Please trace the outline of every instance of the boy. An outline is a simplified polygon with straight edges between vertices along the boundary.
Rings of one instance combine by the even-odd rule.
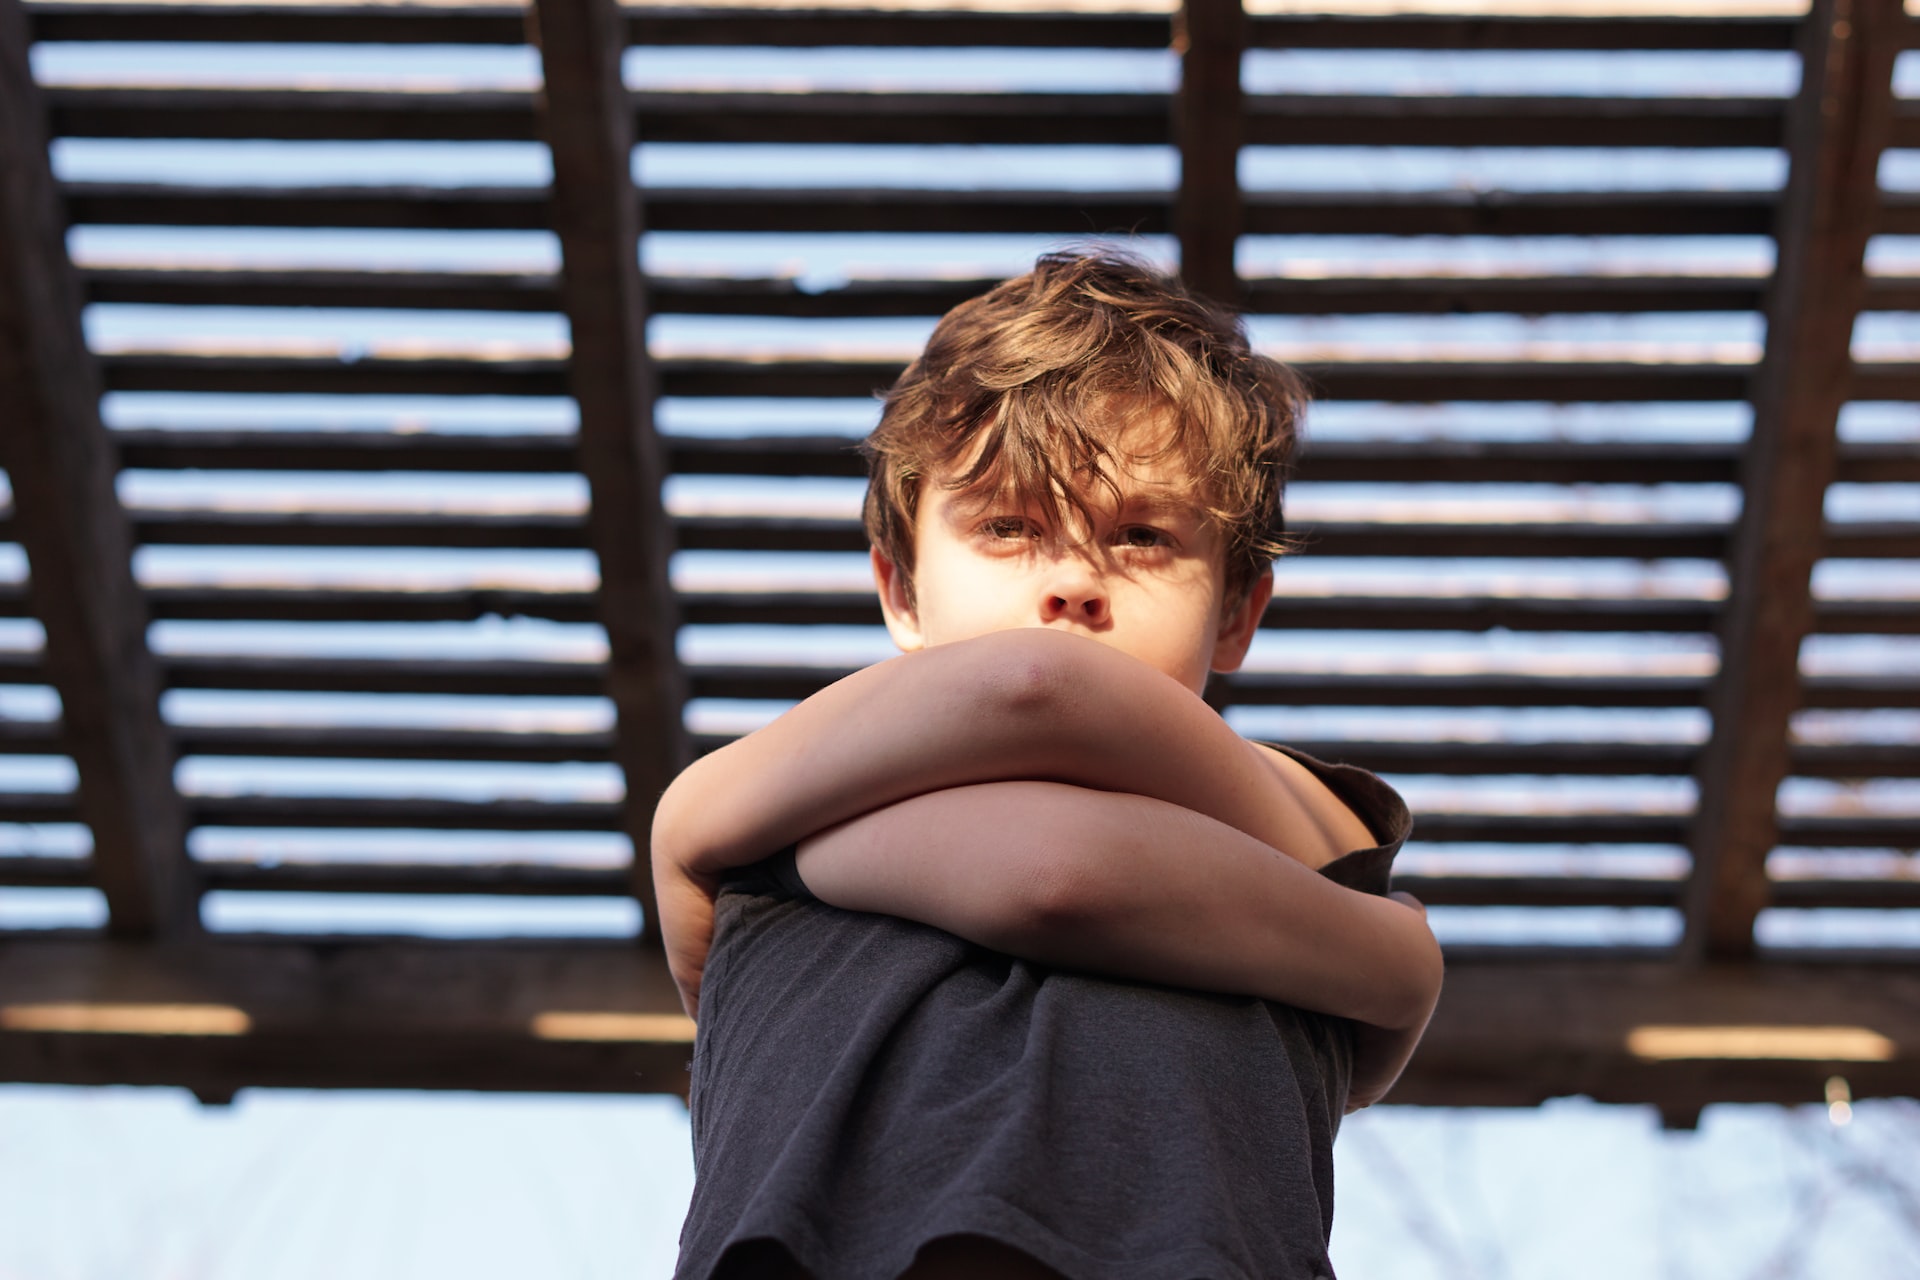
[[[1281,495],[1302,397],[1293,374],[1250,352],[1237,322],[1146,267],[1112,254],[1058,255],[949,314],[893,390],[868,445],[873,474],[866,512],[883,615],[904,656],[854,674],[688,769],[660,800],[652,854],[669,963],[698,1028],[691,1094],[697,1181],[677,1275],[879,1280],[952,1276],[1116,1280],[1330,1276],[1331,1140],[1343,1108],[1373,1102],[1400,1072],[1438,996],[1440,954],[1415,905],[1382,896],[1407,813],[1377,778],[1246,742],[1200,699],[1208,673],[1238,667],[1270,599]]]

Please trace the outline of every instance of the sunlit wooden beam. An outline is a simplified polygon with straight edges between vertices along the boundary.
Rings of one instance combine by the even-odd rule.
[[[1811,572],[1824,547],[1823,503],[1837,467],[1836,422],[1851,380],[1850,337],[1864,298],[1863,254],[1879,208],[1877,172],[1892,113],[1891,69],[1906,25],[1900,0],[1816,0],[1803,29],[1801,88],[1786,117],[1790,173],[1776,221],[1777,265],[1769,295],[1764,360],[1753,381],[1753,433],[1741,467],[1743,509],[1726,558],[1731,590],[1718,627],[1722,662],[1708,701],[1714,727],[1698,768],[1699,801],[1689,840],[1694,860],[1683,952],[1692,959],[1741,957],[1753,953],[1753,921],[1769,899],[1765,861],[1779,834],[1775,797],[1788,768],[1789,719],[1800,704],[1799,649],[1812,624]]]
[[[674,650],[678,613],[667,571],[673,536],[661,498],[667,462],[652,419],[656,377],[645,342],[646,296],[638,256],[642,212],[631,174],[633,119],[620,73],[625,27],[615,0],[539,0],[528,9],[529,36],[541,51],[544,79],[538,113],[553,159],[552,221],[562,247],[561,293],[573,336],[567,381],[579,410],[578,462],[590,485],[589,539],[600,566],[599,613],[611,646],[606,681],[617,710],[615,756],[626,778],[624,826],[635,848],[633,890],[644,908],[646,938],[658,939],[647,839],[655,800],[690,756],[682,719],[686,683]]]
[[[1175,137],[1180,159],[1180,183],[1173,212],[1183,279],[1197,292],[1230,305],[1239,303],[1241,290],[1235,271],[1235,246],[1242,229],[1243,211],[1237,168],[1244,127],[1240,66],[1247,41],[1247,20],[1239,0],[1184,0],[1175,20],[1175,46],[1181,57],[1181,81],[1174,108]]]
[[[159,713],[157,669],[146,645],[146,613],[131,567],[132,531],[114,490],[118,459],[99,415],[101,375],[82,334],[80,285],[65,250],[67,221],[49,164],[44,108],[29,71],[27,24],[17,0],[0,0],[0,461],[9,475],[13,506],[12,533],[25,549],[30,569],[29,603],[44,627],[43,671],[61,698],[65,747],[78,767],[78,814],[92,833],[94,882],[106,894],[113,933],[130,937],[176,934],[195,928],[195,902],[185,854],[184,812],[172,780],[173,750]]]

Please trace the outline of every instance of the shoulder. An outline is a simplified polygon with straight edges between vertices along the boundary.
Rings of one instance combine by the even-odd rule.
[[[1248,742],[1250,747],[1270,770],[1277,784],[1305,813],[1310,820],[1326,837],[1325,844],[1333,851],[1321,858],[1301,858],[1309,865],[1317,868],[1332,860],[1340,852],[1374,843],[1365,824],[1345,801],[1327,784],[1318,771],[1294,755],[1264,743]]]

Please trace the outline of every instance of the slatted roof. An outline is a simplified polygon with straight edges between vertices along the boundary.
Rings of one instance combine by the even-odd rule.
[[[1680,1123],[1709,1100],[1810,1100],[1839,1072],[1857,1095],[1920,1092],[1920,367],[1905,336],[1920,295],[1920,200],[1897,179],[1920,114],[1893,86],[1913,25],[1891,0],[1662,15],[1645,4],[1416,14],[1275,7],[705,8],[536,0],[531,7],[0,2],[0,387],[12,573],[0,595],[0,1080],[183,1084],[212,1099],[249,1084],[682,1091],[688,1036],[647,924],[646,803],[684,761],[886,650],[860,559],[858,435],[933,318],[1061,237],[1130,235],[1248,313],[1258,341],[1307,370],[1320,396],[1290,511],[1307,549],[1286,562],[1254,661],[1221,692],[1235,725],[1389,774],[1419,814],[1402,882],[1436,907],[1451,966],[1441,1013],[1397,1098],[1434,1103],[1524,1103],[1566,1092],[1659,1104]]]

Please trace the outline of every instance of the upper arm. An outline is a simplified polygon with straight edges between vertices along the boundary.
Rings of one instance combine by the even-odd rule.
[[[1044,783],[1001,783],[932,792],[862,816],[801,843],[798,867],[810,890],[832,905],[911,918],[1023,958],[1125,977],[1262,997],[1387,1027],[1423,1023],[1437,991],[1439,954],[1423,921],[1399,904],[1341,887],[1276,850],[1214,819],[1149,797]]]

